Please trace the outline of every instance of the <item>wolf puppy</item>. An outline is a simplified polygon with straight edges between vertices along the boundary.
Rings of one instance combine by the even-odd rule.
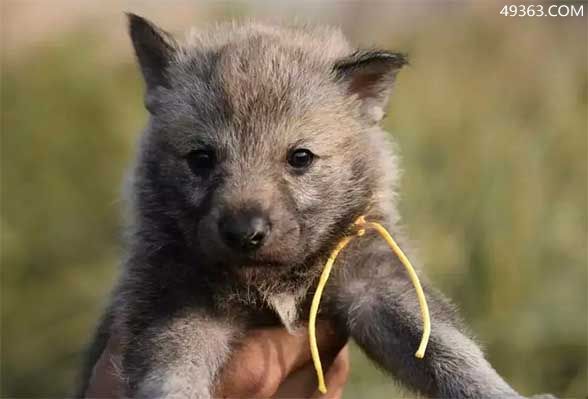
[[[129,15],[130,34],[146,84],[146,106],[151,116],[140,145],[128,192],[131,211],[124,271],[97,334],[87,365],[86,378],[113,330],[122,335],[123,347],[122,374],[130,398],[209,398],[220,369],[249,328],[281,324],[291,330],[307,317],[309,299],[327,256],[360,214],[383,223],[398,237],[397,187],[398,163],[386,133],[379,127],[397,73],[407,62],[403,55],[386,51],[353,49],[339,31],[326,28],[296,29],[253,24],[221,25],[206,32],[191,32],[183,44],[141,17]],[[451,306],[438,293],[426,288],[432,315],[432,335],[424,360],[413,357],[422,332],[418,302],[402,266],[377,235],[369,234],[353,242],[339,258],[324,296],[320,317],[331,321],[342,334],[352,337],[375,362],[411,388],[429,396],[451,398],[518,397],[517,393],[494,371],[474,342],[462,333]]]

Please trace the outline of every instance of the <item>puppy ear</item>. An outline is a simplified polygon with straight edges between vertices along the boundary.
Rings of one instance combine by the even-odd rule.
[[[350,56],[341,59],[336,62],[333,69],[338,81],[346,85],[347,92],[358,97],[362,103],[362,112],[372,123],[377,123],[382,119],[397,73],[403,66],[408,64],[406,56],[402,54],[379,50],[358,51]]]
[[[149,21],[137,15],[127,12],[129,32],[137,58],[140,67],[146,83],[148,93],[158,86],[168,87],[169,85],[166,74],[166,69],[172,60],[174,55],[178,50],[178,45],[170,34],[160,29]]]

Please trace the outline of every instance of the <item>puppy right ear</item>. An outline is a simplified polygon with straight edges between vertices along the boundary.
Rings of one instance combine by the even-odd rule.
[[[166,75],[166,69],[172,60],[175,54],[178,50],[178,46],[176,42],[170,34],[160,29],[155,25],[149,21],[137,15],[131,13],[127,13],[129,28],[129,32],[134,48],[147,88],[147,93],[159,86],[169,87],[169,83]]]

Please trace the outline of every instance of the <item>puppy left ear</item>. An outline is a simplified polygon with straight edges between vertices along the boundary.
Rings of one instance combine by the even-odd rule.
[[[346,86],[347,92],[351,95],[356,95],[362,103],[361,107],[362,114],[373,123],[377,123],[383,118],[385,109],[397,74],[402,67],[408,64],[407,57],[403,54],[377,50],[358,51],[351,55],[337,61],[333,68],[337,80]]]

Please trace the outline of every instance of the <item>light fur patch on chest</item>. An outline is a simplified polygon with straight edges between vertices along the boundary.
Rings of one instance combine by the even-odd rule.
[[[282,323],[291,334],[295,330],[298,319],[298,304],[300,296],[290,293],[281,293],[279,294],[275,294],[269,297],[268,300],[269,305],[273,308],[280,318]]]

